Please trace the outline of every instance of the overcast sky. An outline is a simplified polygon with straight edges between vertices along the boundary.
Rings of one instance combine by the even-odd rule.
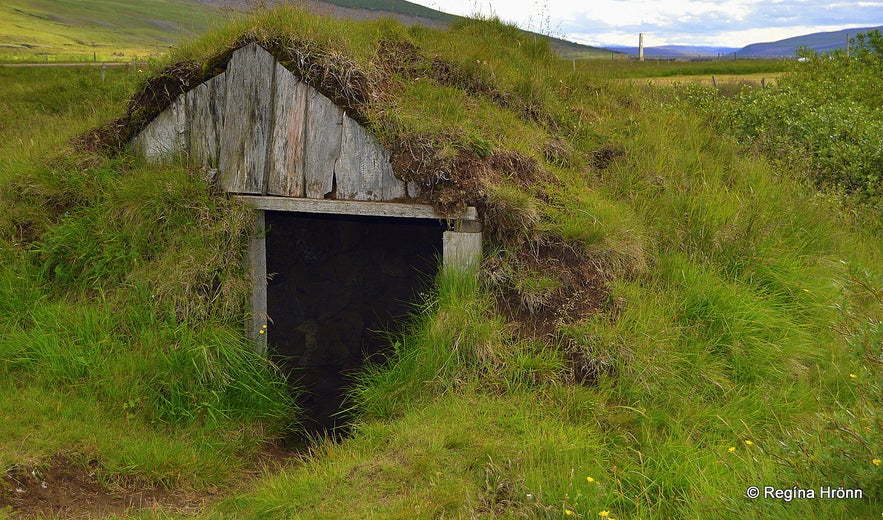
[[[579,1],[557,0],[409,0],[416,3],[453,14],[468,15],[476,14],[493,15],[524,28],[591,45],[637,45],[639,33],[643,32],[645,46],[683,44],[740,47],[753,43],[766,42],[816,32],[883,25],[883,0],[846,1],[800,0],[745,0],[723,1],[699,0],[587,0]]]

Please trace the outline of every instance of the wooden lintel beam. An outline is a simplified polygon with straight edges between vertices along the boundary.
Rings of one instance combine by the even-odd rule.
[[[463,220],[474,221],[478,219],[478,214],[475,207],[468,207],[461,215],[444,215],[437,213],[431,205],[387,202],[375,202],[343,200],[241,195],[235,195],[235,198],[244,202],[257,209],[269,211],[277,211],[336,214],[368,216],[456,220]]]

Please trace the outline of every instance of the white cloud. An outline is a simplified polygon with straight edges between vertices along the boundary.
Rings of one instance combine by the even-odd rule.
[[[863,0],[854,2],[822,0],[732,0],[728,1],[696,0],[587,0],[577,1],[555,0],[445,0],[428,1],[416,0],[422,4],[454,14],[467,15],[476,14],[493,15],[523,28],[547,32],[585,43],[636,45],[638,32],[645,32],[645,44],[649,46],[670,44],[713,45],[739,47],[752,43],[771,41],[809,33],[853,27],[883,25],[883,1]]]

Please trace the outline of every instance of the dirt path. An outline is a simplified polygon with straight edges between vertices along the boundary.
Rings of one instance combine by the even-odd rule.
[[[764,73],[740,74],[721,74],[683,75],[659,77],[629,78],[618,79],[619,82],[648,82],[657,85],[669,86],[678,83],[682,84],[693,83],[710,86],[713,84],[713,80],[719,84],[728,83],[737,83],[744,82],[760,84],[762,82],[768,85],[774,85],[777,79],[783,75],[783,72],[768,72]]]

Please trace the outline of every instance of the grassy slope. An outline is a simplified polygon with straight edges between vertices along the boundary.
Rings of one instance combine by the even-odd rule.
[[[611,294],[601,312],[558,327],[556,342],[516,338],[494,309],[492,290],[465,277],[442,276],[436,294],[397,345],[392,365],[368,372],[353,399],[363,416],[353,437],[339,444],[319,442],[297,468],[270,474],[245,491],[204,512],[206,517],[403,518],[471,517],[594,518],[603,510],[618,518],[869,517],[880,513],[881,442],[879,336],[883,304],[862,287],[883,288],[883,248],[878,238],[853,228],[835,202],[792,181],[798,172],[777,171],[650,91],[601,82],[589,71],[571,74],[530,41],[504,46],[518,35],[496,23],[468,24],[449,33],[399,27],[388,22],[356,24],[319,20],[296,13],[258,19],[265,35],[291,33],[349,57],[369,71],[379,38],[400,38],[461,65],[470,76],[492,81],[516,100],[555,117],[557,128],[526,118],[471,91],[420,76],[389,85],[391,98],[367,111],[375,128],[386,140],[405,132],[448,139],[442,155],[465,149],[516,151],[538,162],[548,174],[529,189],[504,176],[487,189],[523,228],[523,241],[561,237],[611,274]],[[102,120],[120,99],[68,108],[63,98],[28,106],[12,89],[0,108],[34,123],[6,128],[6,150],[0,181],[32,189],[12,219],[5,205],[3,255],[3,325],[1,415],[23,408],[28,411],[1,429],[5,463],[83,447],[115,470],[138,472],[179,485],[225,482],[223,458],[240,465],[237,450],[254,450],[250,420],[170,422],[161,403],[134,401],[113,378],[142,370],[118,357],[91,367],[104,352],[150,352],[167,343],[182,344],[202,330],[233,331],[231,316],[221,309],[171,326],[154,316],[169,312],[126,288],[140,283],[178,302],[201,299],[161,284],[161,278],[189,266],[170,233],[156,230],[157,214],[178,207],[184,194],[205,189],[178,167],[156,176],[126,159],[97,170],[74,161],[55,168],[42,167],[64,137],[85,126],[82,112]],[[747,485],[863,487],[869,498],[850,501],[751,501],[743,497]],[[247,29],[235,26],[180,51],[179,56],[205,60]],[[135,260],[107,258],[76,225],[98,225],[111,244],[134,246]],[[58,225],[37,203],[60,193],[74,198],[77,218]],[[48,259],[13,246],[22,223],[34,226],[41,240],[32,247],[57,252]],[[41,346],[54,336],[81,350],[82,364],[44,356],[56,351]],[[591,385],[576,384],[571,356],[576,351],[596,369]],[[101,225],[139,200],[128,222],[155,250],[122,226]],[[547,153],[554,136],[566,142],[564,162]],[[604,169],[590,166],[598,150],[617,151]],[[235,215],[233,208],[202,198],[199,206]],[[201,210],[172,214],[184,230]],[[85,268],[97,260],[110,261],[101,277]],[[489,255],[504,264],[514,241]],[[110,310],[125,301],[128,320]],[[218,246],[196,241],[190,248],[206,251]],[[101,86],[85,81],[69,93]],[[94,414],[101,427],[84,430]],[[39,275],[45,264],[62,270]],[[53,413],[66,418],[58,429]],[[68,309],[71,298],[83,311]],[[96,354],[89,346],[108,345]]]
[[[167,52],[170,46],[185,37],[204,32],[222,19],[218,10],[192,3],[169,0],[147,0],[136,2],[121,0],[110,1],[90,0],[5,0],[0,3],[0,57],[6,60],[31,60],[49,55],[51,61],[80,60],[91,60],[94,52],[103,60]]]
[[[0,180],[3,202],[0,220],[0,435],[0,466],[35,464],[61,452],[84,462],[97,455],[103,479],[133,474],[147,486],[163,484],[180,491],[239,485],[244,471],[253,471],[253,460],[272,421],[258,417],[282,404],[282,416],[292,416],[282,389],[260,382],[253,368],[230,370],[250,347],[239,338],[239,316],[225,323],[224,318],[204,319],[197,328],[186,324],[188,309],[180,302],[166,302],[184,313],[155,305],[163,296],[161,276],[178,291],[201,281],[200,266],[213,264],[202,238],[209,232],[221,247],[223,264],[236,249],[224,246],[223,236],[235,231],[227,226],[249,214],[217,206],[200,180],[182,169],[148,169],[130,162],[72,152],[67,143],[73,136],[119,114],[140,78],[127,68],[110,68],[101,82],[98,68],[0,68]],[[242,403],[217,379],[233,377],[280,401],[262,410]],[[53,256],[52,281],[48,282],[45,261]],[[211,212],[227,215],[220,223],[207,217]],[[262,367],[246,356],[239,366]],[[145,198],[144,193],[165,194],[165,199]],[[38,245],[30,242],[36,234],[45,240]],[[146,257],[153,256],[153,267],[144,267]],[[184,254],[169,254],[172,247]]]

